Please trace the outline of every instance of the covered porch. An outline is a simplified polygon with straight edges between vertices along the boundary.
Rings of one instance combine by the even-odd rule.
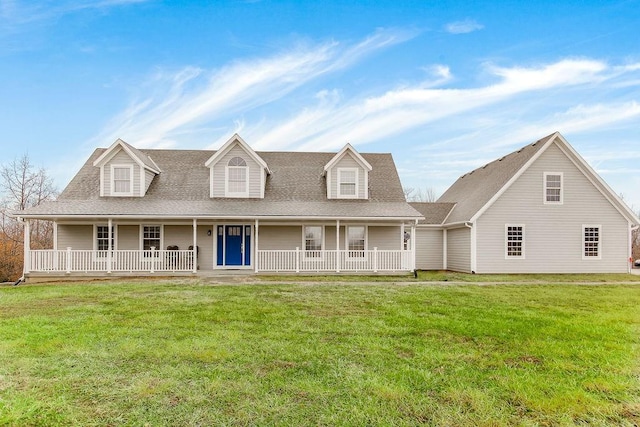
[[[54,245],[53,249],[35,250],[30,249],[30,220],[24,220],[25,242],[24,275],[83,275],[110,276],[133,274],[148,275],[185,275],[202,273],[213,274],[233,270],[243,270],[248,273],[356,273],[406,272],[415,270],[415,250],[411,236],[415,236],[415,223],[360,222],[316,220],[289,222],[254,219],[218,219],[194,218],[189,221],[137,221],[109,218],[105,220],[80,223],[68,222],[54,223]]]

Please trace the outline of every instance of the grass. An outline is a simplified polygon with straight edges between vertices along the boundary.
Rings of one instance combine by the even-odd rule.
[[[495,285],[361,284],[268,284],[212,286],[192,280],[36,285],[0,287],[0,425],[417,425],[486,426],[537,425],[638,425],[640,421],[640,287],[636,285]]]

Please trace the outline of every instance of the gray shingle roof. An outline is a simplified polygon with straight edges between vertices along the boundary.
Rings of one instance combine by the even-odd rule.
[[[151,217],[174,216],[245,217],[290,217],[294,216],[342,218],[419,218],[420,214],[405,201],[403,191],[391,154],[361,154],[374,167],[369,174],[369,200],[327,200],[326,195],[326,183],[322,173],[324,166],[336,153],[285,152],[258,152],[268,165],[272,173],[267,178],[264,199],[209,198],[209,169],[203,165],[215,152],[208,150],[162,150],[144,149],[139,152],[153,159],[162,172],[154,178],[144,198],[100,197],[99,187],[100,183],[99,168],[93,166],[93,161],[106,151],[97,148],[61,194],[56,202],[50,202],[24,211],[25,215],[65,216],[72,215],[146,216]]]
[[[554,133],[520,149],[461,176],[436,202],[443,202],[456,203],[455,208],[447,220],[447,223],[452,223],[468,221],[494,196],[498,193],[517,172],[557,133]]]
[[[420,220],[418,224],[431,225],[441,225],[455,206],[457,203],[444,202],[446,203],[430,202],[409,202],[410,205],[424,216],[424,220]]]

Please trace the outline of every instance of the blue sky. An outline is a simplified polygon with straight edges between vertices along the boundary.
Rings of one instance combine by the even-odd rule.
[[[640,1],[538,1],[534,2],[416,1],[234,1],[178,2],[151,0],[0,0],[0,118],[2,163],[27,153],[35,164],[47,169],[61,189],[96,147],[107,147],[118,137],[140,148],[216,149],[236,131],[256,150],[287,150],[336,151],[348,142],[362,152],[392,152],[404,186],[443,192],[460,175],[558,130],[637,212],[640,208]]]

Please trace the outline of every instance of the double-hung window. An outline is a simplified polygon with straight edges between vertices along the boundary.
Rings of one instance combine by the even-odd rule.
[[[111,165],[112,183],[111,189],[114,196],[129,196],[133,195],[133,165]]]
[[[96,248],[98,257],[107,257],[107,252],[111,247],[111,250],[115,249],[114,234],[114,230],[112,226],[111,233],[109,233],[109,227],[105,225],[96,225]]]
[[[348,226],[347,231],[348,257],[353,258],[365,258],[366,238],[366,230],[365,226]]]
[[[304,239],[305,255],[306,257],[317,258],[322,256],[323,228],[322,226],[304,226]]]
[[[554,172],[553,173],[545,172],[544,175],[544,185],[545,189],[544,198],[544,204],[563,204],[563,174]]]
[[[601,225],[583,225],[583,259],[601,259]]]
[[[358,168],[338,168],[337,172],[338,184],[337,182],[338,188],[337,190],[339,198],[358,198]]]
[[[505,227],[505,258],[524,258],[525,254],[525,229],[524,225],[513,225],[507,224]]]
[[[152,246],[156,250],[162,249],[161,244],[161,225],[143,225],[142,242],[143,250],[145,251],[145,255],[149,257]]]
[[[229,197],[248,197],[248,169],[246,161],[240,157],[234,157],[228,161],[226,170],[227,174],[226,179],[226,195]]]

